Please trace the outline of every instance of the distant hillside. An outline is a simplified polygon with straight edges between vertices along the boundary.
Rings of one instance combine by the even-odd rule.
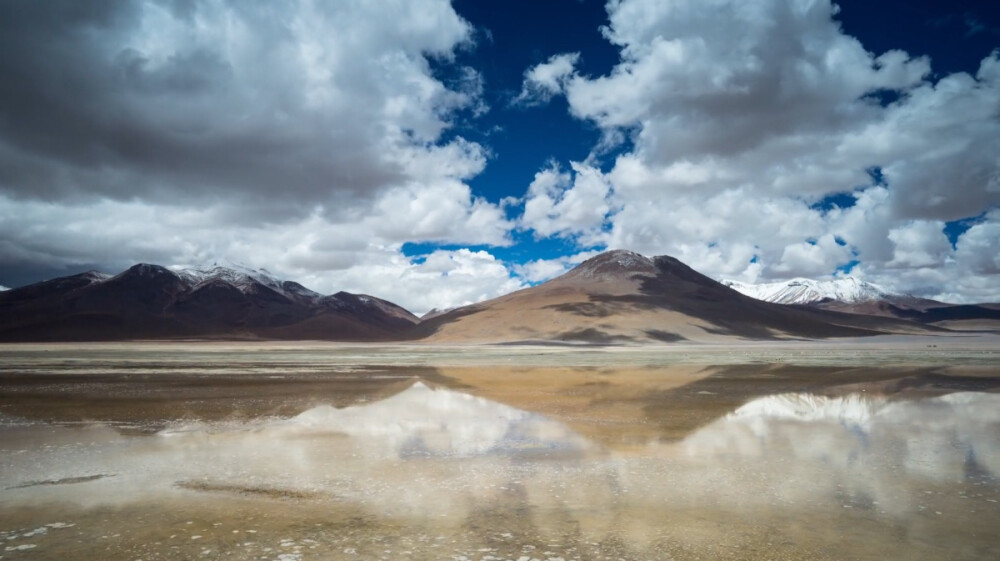
[[[435,342],[532,342],[644,343],[686,341],[721,341],[735,339],[823,338],[871,335],[883,333],[926,333],[929,329],[913,322],[773,304],[748,297],[693,270],[675,258],[664,256],[649,258],[629,251],[615,250],[593,257],[567,273],[548,282],[485,302],[452,310],[421,322],[415,329],[416,336]]]
[[[165,338],[240,338],[381,341],[398,339],[419,320],[411,313],[392,303],[369,296],[342,292],[329,296],[318,294],[295,282],[279,280],[261,270],[216,266],[175,272],[157,265],[139,264],[113,277],[93,271],[43,282],[0,293],[0,341],[78,341]]]
[[[213,265],[175,271],[156,265],[138,264],[115,276],[92,271],[0,292],[0,341],[90,341],[187,338],[358,341],[424,341],[432,343],[509,343],[624,344],[845,337],[893,333],[926,333],[943,331],[941,327],[975,328],[1000,316],[1000,306],[955,307],[925,300],[906,308],[877,299],[848,303],[826,299],[804,305],[782,305],[754,299],[701,274],[670,256],[649,257],[620,249],[595,256],[561,276],[539,285],[474,305],[443,311],[432,311],[420,319],[395,304],[368,295],[344,293],[322,295],[294,282],[278,279],[267,272],[234,265]],[[841,305],[851,312],[872,308],[877,311],[861,314],[822,309]],[[884,294],[867,288],[856,294]]]
[[[847,278],[821,281],[799,278],[779,282],[752,284],[726,280],[722,283],[746,295],[763,301],[782,304],[800,305],[840,312],[898,318],[955,329],[986,329],[991,330],[1000,328],[1000,306],[993,304],[979,304],[957,305],[892,292],[872,283],[849,277]]]
[[[745,295],[767,302],[785,304],[807,304],[825,301],[837,301],[847,303],[856,303],[878,301],[902,296],[893,293],[875,284],[851,277],[820,281],[803,278],[797,278],[785,281],[754,284],[722,279],[721,283]]]

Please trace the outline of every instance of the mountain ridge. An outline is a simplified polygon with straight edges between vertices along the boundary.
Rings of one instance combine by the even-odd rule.
[[[647,257],[627,250],[613,250],[590,258],[572,270],[543,284],[523,289],[491,300],[452,310],[421,322],[415,328],[416,337],[432,342],[465,343],[563,342],[568,343],[639,344],[685,341],[719,341],[729,339],[781,339],[861,336],[895,332],[927,332],[923,326],[892,318],[871,318],[813,309],[802,309],[759,301],[723,285],[670,256]]]
[[[930,299],[893,292],[878,285],[851,277],[823,281],[801,278],[769,283],[752,284],[729,280],[719,281],[728,286],[748,296],[767,302],[855,314],[893,318],[914,321],[927,325],[935,325],[951,329],[970,330],[992,329],[996,327],[993,323],[1000,320],[1000,309],[994,304],[950,304]]]
[[[327,296],[316,293],[295,282],[276,279],[265,272],[238,270],[219,266],[208,270],[186,269],[175,271],[155,264],[139,263],[116,275],[88,272],[50,280],[0,293],[0,340],[12,341],[149,339],[187,337],[237,339],[396,340],[419,320],[411,313],[395,304],[372,296],[340,292]]]
[[[626,250],[613,250],[594,256],[562,275],[541,284],[478,303],[444,311],[431,311],[421,319],[394,303],[370,295],[341,292],[324,296],[292,281],[279,279],[265,270],[217,265],[172,269],[148,263],[137,264],[114,276],[92,271],[54,279],[0,293],[0,341],[64,341],[197,338],[356,341],[414,341],[434,343],[660,344],[682,341],[715,342],[734,340],[815,339],[897,333],[933,333],[961,324],[975,330],[1000,318],[1000,306],[958,306],[900,308],[884,302],[844,304],[826,301],[810,304],[777,304],[758,300],[705,276],[670,255],[650,257]],[[854,306],[873,307],[866,315],[856,314]]]
[[[859,303],[909,296],[892,292],[876,284],[852,277],[823,280],[817,280],[798,277],[789,280],[764,283],[745,283],[738,281],[724,279],[719,281],[724,285],[756,299],[773,303],[788,304],[807,304],[829,300],[834,300],[846,303]]]

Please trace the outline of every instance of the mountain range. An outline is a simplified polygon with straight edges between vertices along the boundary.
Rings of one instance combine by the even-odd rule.
[[[952,328],[992,328],[994,321],[1000,320],[1000,306],[993,304],[956,305],[894,292],[875,284],[851,277],[828,280],[818,280],[799,278],[779,282],[752,284],[723,279],[721,283],[748,296],[768,302],[790,305],[797,305],[856,314],[873,315],[905,319]]]
[[[664,256],[650,258],[630,251],[614,250],[595,256],[563,275],[545,283],[484,302],[449,311],[420,322],[413,331],[428,341],[445,343],[558,341],[620,344],[689,341],[719,341],[733,338],[754,339],[846,337],[891,333],[925,332],[933,328],[893,318],[856,315],[803,307],[780,305],[751,298],[695,271],[675,258]]]
[[[846,337],[894,333],[926,333],[943,331],[943,323],[962,321],[992,322],[1000,319],[999,306],[954,306],[912,298],[908,307],[880,288],[857,281],[854,288],[833,287],[798,278],[782,287],[755,288],[731,282],[719,283],[669,256],[648,257],[621,249],[597,255],[556,279],[488,301],[443,312],[433,311],[420,319],[396,304],[367,295],[342,292],[324,296],[294,282],[277,279],[265,270],[225,264],[174,271],[157,265],[138,264],[115,276],[92,271],[0,292],[0,341],[68,341],[158,339],[253,339],[357,341],[425,341],[437,343],[570,343],[635,344],[725,340]],[[857,306],[875,306],[876,312],[857,313]],[[784,297],[794,304],[775,303]]]
[[[883,300],[896,298],[900,296],[878,285],[851,277],[823,281],[803,278],[795,278],[787,281],[753,284],[730,280],[719,281],[724,285],[756,299],[774,303],[787,304],[808,304],[826,301],[838,301],[844,303],[858,303]]]
[[[217,338],[353,340],[375,341],[396,339],[419,321],[410,312],[392,303],[370,296],[340,292],[327,296],[316,293],[295,282],[278,280],[263,271],[220,266],[174,271],[157,265],[138,264],[115,276],[92,271],[39,283],[0,293],[0,340],[17,341],[104,340],[167,338]]]

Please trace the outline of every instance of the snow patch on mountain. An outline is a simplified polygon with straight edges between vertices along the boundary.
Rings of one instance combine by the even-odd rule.
[[[0,292],[6,291],[10,289],[9,288],[5,286],[1,285],[0,286]]]
[[[443,309],[433,308],[418,318],[422,321],[427,320],[442,315],[449,312],[456,308],[447,308]]]
[[[91,270],[81,274],[81,276],[87,279],[92,283],[101,282],[113,278],[114,275],[103,273],[95,270]]]
[[[588,259],[559,278],[566,279],[580,278],[587,279],[610,279],[624,278],[637,273],[655,274],[657,270],[654,260],[640,254],[626,250],[610,250]]]
[[[180,269],[175,272],[193,288],[215,281],[222,281],[233,286],[244,293],[255,290],[254,286],[259,284],[292,299],[299,299],[304,298],[310,300],[318,299],[323,296],[296,283],[278,279],[265,269],[254,269],[239,263],[225,261],[221,263],[217,262],[207,265]]]
[[[719,281],[724,285],[753,298],[767,302],[783,304],[806,304],[831,300],[847,303],[856,303],[869,302],[894,298],[899,296],[878,285],[851,277],[820,281],[811,279],[799,278],[778,282],[753,284],[730,280]]]

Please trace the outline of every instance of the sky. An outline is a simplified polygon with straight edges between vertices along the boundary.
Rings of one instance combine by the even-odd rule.
[[[419,313],[476,302],[547,280],[602,250],[623,248],[649,255],[671,255],[713,278],[753,282],[852,275],[900,292],[958,303],[1000,300],[1000,4],[982,1],[670,0],[278,0],[266,3],[231,0],[0,0],[0,285],[13,287],[91,269],[115,273],[141,261],[178,268],[231,261],[261,268],[326,294],[342,290],[378,295]]]

